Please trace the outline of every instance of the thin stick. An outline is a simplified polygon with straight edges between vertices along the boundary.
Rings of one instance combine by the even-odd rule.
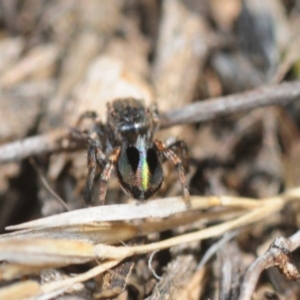
[[[152,263],[154,255],[158,252],[159,252],[158,250],[153,252],[152,252],[148,260],[148,267],[152,273],[152,274],[157,280],[161,280],[162,278],[162,276],[157,275],[156,271],[152,268]]]
[[[48,283],[45,284],[41,286],[41,290],[42,294],[50,293],[56,290],[58,290],[72,285],[76,283],[85,281],[95,277],[109,269],[110,269],[118,264],[122,260],[108,260],[84,273],[70,278],[54,282]]]
[[[50,153],[58,150],[62,148],[61,141],[64,138],[68,137],[69,133],[68,129],[59,129],[49,133],[35,136],[16,141],[6,144],[0,146],[0,163],[4,163],[12,161],[20,160],[34,155],[39,155],[45,153]]]
[[[227,243],[233,238],[237,236],[239,234],[239,230],[235,230],[237,231],[228,232],[220,239],[216,242],[211,245],[202,258],[197,267],[197,269],[200,269],[204,267],[206,263],[210,260],[210,258],[214,255]]]
[[[195,102],[195,103],[163,114],[161,128],[165,128],[179,124],[189,124],[204,121],[211,120],[219,116],[248,110],[259,107],[278,104],[285,105],[299,98],[300,98],[300,81],[294,81],[272,86],[256,89],[249,92],[245,92],[223,97],[213,98],[202,101]],[[62,146],[61,139],[69,136],[70,131],[65,129],[61,129],[50,133],[24,139],[0,146],[0,163],[18,160],[34,155],[62,150]]]
[[[298,247],[300,246],[300,231],[296,233],[288,239],[282,237],[276,238],[274,242],[271,245],[267,252],[259,257],[251,264],[246,273],[243,282],[241,286],[241,292],[239,300],[252,300],[252,295],[255,289],[257,282],[262,271],[271,267],[278,267],[281,273],[286,276],[290,280],[300,280],[300,275],[298,271],[291,258],[290,253]]]
[[[199,101],[187,106],[173,110],[164,114],[163,122],[161,127],[164,128],[179,124],[190,124],[192,123],[210,120],[220,116],[236,112],[247,111],[254,108],[270,105],[280,104],[281,105],[285,105],[299,98],[300,98],[300,81],[295,81],[293,82],[288,82],[277,85],[258,88],[252,91],[235,94],[228,96],[211,99],[203,101]]]
[[[29,160],[29,161],[35,170],[38,174],[42,183],[46,189],[47,189],[49,193],[53,195],[56,200],[68,211],[70,211],[70,209],[65,202],[51,187],[48,183],[46,178],[45,177],[42,173],[35,160],[31,157]]]

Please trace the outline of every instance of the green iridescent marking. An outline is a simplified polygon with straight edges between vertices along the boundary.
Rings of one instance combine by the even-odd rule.
[[[147,159],[145,151],[142,151],[141,160],[141,170],[142,182],[142,186],[143,190],[147,190],[148,189],[149,179],[149,169],[146,158]]]
[[[147,191],[149,186],[150,178],[150,171],[147,160],[147,148],[145,142],[145,137],[139,136],[137,142],[137,146],[136,146],[140,154],[139,160],[138,171],[138,176],[140,180],[140,189],[144,191]]]

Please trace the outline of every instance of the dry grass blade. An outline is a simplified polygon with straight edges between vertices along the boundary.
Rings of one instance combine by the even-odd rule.
[[[11,280],[17,277],[23,276],[25,275],[37,273],[45,269],[44,265],[39,266],[25,265],[9,263],[4,263],[0,265],[0,281],[5,280]],[[59,264],[58,267],[60,266]]]
[[[11,243],[10,247],[4,245],[4,249],[0,249],[3,258],[10,259],[14,259],[19,258],[18,262],[24,263],[35,259],[39,264],[56,263],[62,263],[67,261],[69,263],[79,263],[83,261],[96,258],[96,256],[102,259],[107,258],[111,260],[83,274],[58,282],[47,284],[41,287],[43,294],[63,289],[72,284],[86,280],[94,276],[115,265],[119,262],[127,257],[131,256],[168,248],[185,243],[201,240],[207,238],[221,235],[226,232],[235,228],[239,228],[259,221],[279,210],[283,207],[284,202],[274,199],[273,205],[263,205],[262,207],[256,208],[240,217],[221,224],[209,227],[192,233],[186,234],[162,241],[150,244],[137,246],[115,247],[101,244],[94,246],[89,244],[77,243],[66,241],[39,241],[30,240],[26,243],[23,241],[2,241]],[[35,254],[35,258],[30,256]],[[29,244],[28,249],[25,245]]]
[[[58,215],[47,217],[42,219],[8,227],[5,229],[14,230],[29,228],[66,226],[83,224],[87,224],[95,222],[118,221],[122,221],[146,218],[165,218],[177,213],[185,212],[187,209],[183,200],[179,197],[174,197],[150,201],[140,204],[133,203],[94,207],[68,212]],[[213,196],[209,197],[195,197],[191,197],[193,210],[210,208],[218,206],[231,207],[235,207],[243,209],[248,209],[261,206],[261,204],[255,200],[246,198],[221,196],[217,197]]]
[[[97,224],[95,223],[78,225],[66,226],[55,227],[36,229],[28,229],[10,233],[1,235],[0,240],[23,239],[43,239],[43,238],[76,240],[95,244],[100,243],[114,244],[119,242],[120,240],[125,241],[136,236],[139,230],[136,226],[131,224],[127,224],[123,222],[104,222]]]
[[[56,292],[55,294],[63,293],[66,289],[74,284],[88,280],[97,276],[107,270],[117,265],[121,260],[109,260],[93,268],[86,272],[79,275],[56,282],[48,283],[41,285],[34,281],[27,281],[10,286],[0,289],[0,299],[27,299],[30,297],[34,297],[34,299],[48,299],[52,298],[54,292]]]
[[[241,199],[239,203],[236,198],[224,197],[224,201],[219,201],[223,198],[214,197],[205,203],[214,207],[217,203],[235,207],[246,208],[249,212],[240,212],[241,215],[223,223],[193,232],[150,244],[134,246],[122,246],[118,247],[101,244],[94,246],[88,243],[63,240],[52,240],[30,239],[15,240],[14,237],[17,233],[10,233],[0,244],[0,255],[1,259],[9,260],[15,262],[24,266],[13,265],[5,267],[2,271],[2,278],[7,278],[14,277],[18,272],[27,274],[34,271],[41,267],[58,266],[80,263],[98,258],[111,260],[81,275],[55,283],[47,284],[43,286],[43,294],[61,290],[74,283],[83,281],[92,278],[93,274],[102,272],[110,266],[115,265],[122,260],[128,257],[164,249],[183,244],[218,236],[234,229],[243,227],[263,220],[274,213],[281,210],[288,200],[299,199],[299,189],[294,189],[281,196],[268,198],[255,203],[254,200],[246,199]],[[161,203],[162,200],[152,201],[153,204]],[[185,209],[184,203],[180,202],[182,209]],[[133,206],[127,204],[118,206]],[[27,270],[24,265],[29,265]],[[101,210],[107,207],[100,207]],[[180,200],[175,198],[175,202]],[[134,206],[139,208],[142,206]]]
[[[54,227],[89,224],[99,222],[116,221],[122,221],[147,218],[163,218],[168,217],[177,213],[185,212],[187,210],[184,201],[179,197],[174,197],[150,201],[140,204],[133,203],[94,207],[68,212],[21,224],[7,227],[6,230],[12,230]],[[263,206],[265,204],[270,204],[283,201],[287,201],[300,197],[300,188],[296,188],[286,192],[280,196],[267,198],[260,201],[254,199],[238,197],[228,196],[191,197],[192,205],[192,210],[206,209],[219,206],[232,208],[249,209]]]
[[[136,246],[121,247],[117,247],[105,245],[98,245],[94,248],[100,258],[123,259],[130,256],[164,249],[172,247],[178,245],[195,241],[203,240],[204,239],[219,236],[231,230],[238,228],[260,221],[278,211],[284,206],[284,202],[279,200],[271,205],[267,205],[259,208],[257,208],[250,212],[246,213],[242,216],[221,224],[213,226],[191,233],[179,236],[158,242],[146,245]]]
[[[0,289],[0,299],[10,299],[12,300],[29,299],[39,294],[40,290],[40,288],[39,284],[35,281],[26,281],[17,283],[14,284]]]
[[[282,197],[277,197],[266,199],[255,205],[250,199],[245,200],[246,208],[252,207],[251,211],[245,213],[241,216],[229,221],[194,232],[151,244],[138,246],[116,247],[101,244],[94,246],[89,244],[57,240],[24,240],[7,240],[0,243],[0,248],[1,258],[11,260],[23,264],[43,266],[55,265],[53,266],[63,265],[71,263],[81,263],[88,260],[95,259],[96,257],[114,259],[109,265],[114,265],[127,257],[131,256],[168,248],[182,244],[222,235],[224,233],[233,229],[242,227],[264,219],[275,212],[281,210],[287,201],[299,197],[299,188],[288,192]],[[105,267],[101,265],[84,274],[65,280],[43,286],[43,295],[54,291],[59,292],[74,283],[89,279],[96,272],[102,273]],[[237,206],[237,202],[233,198],[232,204],[227,197],[224,203]],[[3,272],[4,276],[10,276],[5,274],[10,274]],[[240,203],[240,208],[244,205]],[[37,268],[32,268],[33,272]],[[22,268],[18,270],[22,273]]]
[[[65,265],[73,263],[82,263],[92,259],[94,256],[94,246],[88,243],[64,240],[45,240],[41,239],[37,240],[29,239],[31,240],[9,240],[0,242],[0,259],[18,263],[25,265],[34,265],[38,266],[42,265],[46,266],[55,265]]]

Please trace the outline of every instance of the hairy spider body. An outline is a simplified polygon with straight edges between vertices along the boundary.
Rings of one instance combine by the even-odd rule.
[[[121,153],[117,165],[117,175],[121,185],[126,192],[134,198],[140,200],[145,200],[152,196],[161,186],[163,179],[163,173],[160,159],[156,151],[153,146],[147,148],[145,137],[141,136],[137,139],[135,144],[126,146],[126,143],[122,144]]]
[[[125,192],[135,199],[143,201],[152,196],[160,187],[163,181],[162,155],[173,163],[178,172],[181,183],[183,188],[185,201],[189,205],[189,194],[186,183],[183,167],[181,161],[172,150],[159,140],[153,140],[153,134],[158,129],[159,121],[159,116],[156,107],[150,109],[145,107],[142,101],[132,98],[119,99],[107,104],[107,124],[105,125],[99,122],[95,123],[96,138],[89,138],[88,162],[88,173],[86,187],[85,198],[87,202],[91,201],[93,183],[97,164],[102,167],[102,172],[100,178],[100,204],[104,203],[107,188],[107,184],[114,168],[116,168],[117,176],[121,186]],[[87,116],[92,116],[96,119],[95,114],[88,113]],[[106,152],[110,152],[107,160],[106,156]]]

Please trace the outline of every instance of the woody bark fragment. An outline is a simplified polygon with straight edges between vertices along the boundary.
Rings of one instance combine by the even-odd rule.
[[[209,48],[208,43],[208,30],[205,21],[198,15],[189,10],[182,2],[177,1],[164,1],[162,11],[163,14],[159,30],[158,42],[153,69],[152,78],[154,85],[160,110],[166,110],[172,107],[179,107],[190,102],[193,98],[199,75],[203,68]]]

